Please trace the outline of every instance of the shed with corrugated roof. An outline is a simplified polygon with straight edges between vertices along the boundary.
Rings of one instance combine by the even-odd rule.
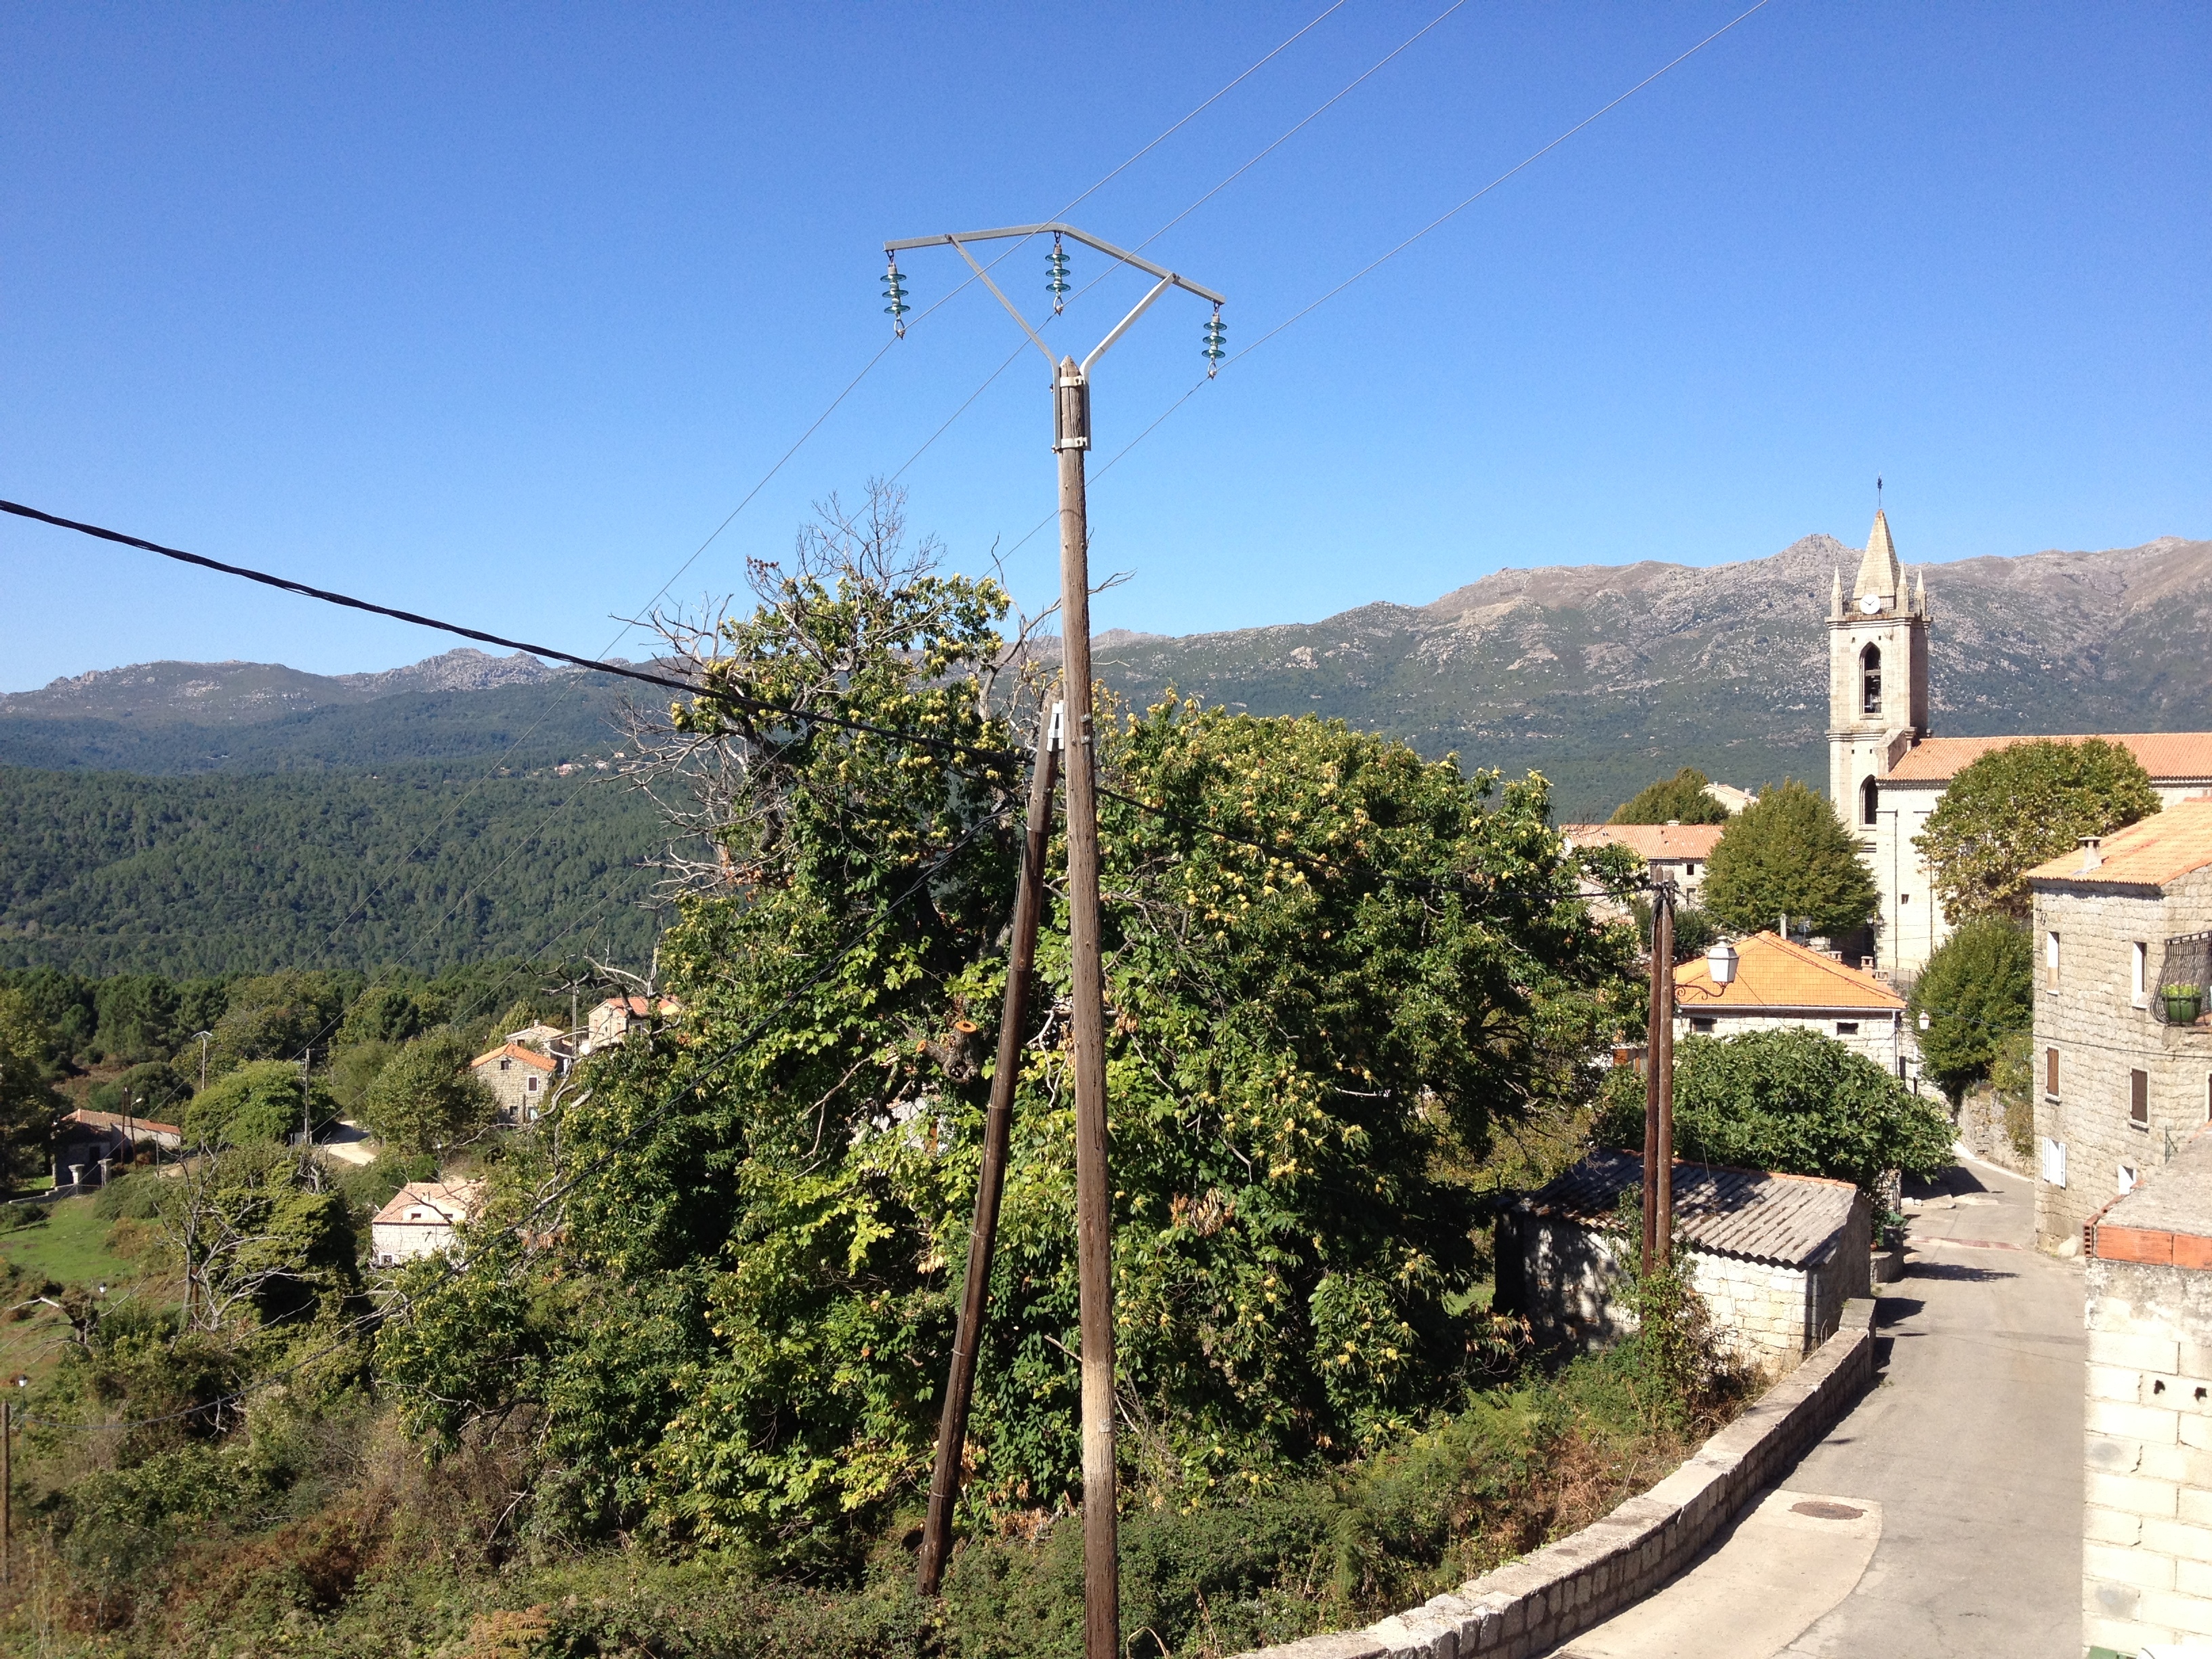
[[[1851,1183],[1826,1178],[1679,1162],[1673,1166],[1676,1249],[1714,1324],[1721,1347],[1773,1375],[1788,1371],[1838,1328],[1845,1299],[1871,1293],[1871,1206]],[[1509,1209],[1501,1220],[1498,1239],[1498,1306],[1527,1316],[1540,1341],[1590,1349],[1611,1345],[1637,1328],[1624,1281],[1640,1243],[1633,1207],[1640,1198],[1644,1160],[1634,1154],[1601,1149]]]

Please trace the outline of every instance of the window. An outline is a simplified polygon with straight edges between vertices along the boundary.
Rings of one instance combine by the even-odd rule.
[[[1861,788],[1861,818],[1863,824],[1872,826],[1878,823],[1878,787],[1876,780],[1870,776],[1863,781]]]
[[[1900,893],[1899,902],[1900,905],[1909,904],[1912,896],[1908,893]]]
[[[2046,1138],[2041,1141],[2041,1173],[2045,1183],[2062,1188],[2066,1186],[2066,1148],[2063,1142]]]
[[[1686,862],[1685,873],[1690,877],[1695,877],[1698,872],[1698,867],[1695,860]]]
[[[2136,1127],[2147,1130],[2148,1126],[2148,1073],[2141,1069],[2130,1072],[2130,1122]]]
[[[503,1056],[499,1061],[498,1066],[499,1070],[502,1073],[511,1070],[511,1059]]]
[[[1870,644],[1862,652],[1862,712],[1867,714],[1880,714],[1882,711],[1881,658],[1880,647]]]
[[[1859,1023],[1856,1021],[1838,1021],[1835,1026],[1835,1033],[1838,1036],[1856,1036],[1859,1031]]]
[[[1689,1023],[1692,1032],[1711,1033],[1715,1030],[1715,1020],[1713,1017],[1692,1017]]]
[[[538,1086],[538,1079],[533,1076],[526,1080],[526,1091],[536,1091]]]
[[[2045,934],[2045,954],[2049,983],[2055,988],[2059,981],[2061,957],[2060,952],[2060,934],[2055,931],[2049,931]]]
[[[2055,1048],[2047,1048],[2045,1053],[2045,1094],[2049,1097],[2056,1101],[2059,1093],[2059,1051]]]
[[[2147,945],[2136,941],[2130,948],[2131,972],[2131,996],[2134,1006],[2142,1007],[2148,1005]]]

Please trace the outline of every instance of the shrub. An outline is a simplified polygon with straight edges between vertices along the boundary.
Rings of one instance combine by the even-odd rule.
[[[1725,1038],[1691,1036],[1675,1047],[1674,1130],[1676,1155],[1693,1161],[1852,1181],[1881,1212],[1880,1177],[1891,1169],[1926,1175],[1949,1164],[1954,1132],[1942,1109],[1916,1097],[1889,1073],[1825,1035],[1799,1028],[1783,1028]],[[1644,1092],[1630,1068],[1622,1067],[1608,1080],[1598,1133],[1604,1144],[1642,1152]],[[1613,1082],[1626,1072],[1634,1085]]]
[[[272,1060],[249,1061],[226,1073],[191,1101],[182,1126],[188,1146],[239,1146],[282,1144],[301,1132],[308,1115],[319,1123],[333,1115],[335,1103],[319,1077],[305,1085],[297,1062]]]

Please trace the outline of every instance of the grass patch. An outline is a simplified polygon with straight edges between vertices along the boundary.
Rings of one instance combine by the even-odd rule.
[[[26,1275],[50,1279],[63,1285],[118,1285],[137,1276],[132,1265],[109,1249],[110,1222],[95,1212],[95,1199],[88,1196],[60,1200],[47,1207],[47,1224],[0,1234],[0,1259]]]

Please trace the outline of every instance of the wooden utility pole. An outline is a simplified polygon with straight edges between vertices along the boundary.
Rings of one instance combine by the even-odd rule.
[[[0,1398],[0,1583],[9,1583],[12,1571],[12,1399]]]
[[[1071,958],[1070,1021],[1075,1114],[1085,1595],[1085,1659],[1123,1659],[1119,1638],[1111,1187],[1109,1178],[1092,688],[1089,618],[1085,453],[1091,445],[1090,379],[1101,357],[1172,287],[1212,302],[1216,311],[1205,336],[1210,375],[1224,353],[1219,312],[1225,297],[1073,226],[1055,222],[886,241],[885,296],[896,335],[904,334],[905,289],[895,260],[902,251],[950,245],[1013,318],[1051,366],[1061,540],[1063,676]],[[1153,286],[1081,362],[1053,351],[971,252],[967,244],[1051,235],[1050,292],[1065,292],[1064,240],[1076,242],[1155,279]]]
[[[1062,590],[1063,693],[1066,713],[1067,892],[1070,913],[1071,1019],[1075,1110],[1086,1659],[1121,1659],[1118,1617],[1118,1500],[1114,1396],[1115,1359],[1101,949],[1099,937],[1099,880],[1090,631],[1085,455],[1090,443],[1089,381],[1072,357],[1060,359],[1055,381]]]
[[[1668,1259],[1672,1227],[1674,965],[1673,885],[1662,881],[1653,890],[1649,1027],[1647,1050],[1647,1106],[1643,1184],[1642,1271],[1647,1274]]]
[[[1029,800],[1024,852],[1018,878],[996,1062],[988,1112],[963,1292],[941,1419],[927,1514],[919,1556],[918,1588],[924,1596],[936,1595],[950,1552],[952,1510],[957,1502],[981,1335],[987,1311],[995,1233],[1008,1156],[1012,1113],[1018,1078],[1043,892],[1043,879],[1055,784],[1059,710],[1054,708],[1041,718]]]

